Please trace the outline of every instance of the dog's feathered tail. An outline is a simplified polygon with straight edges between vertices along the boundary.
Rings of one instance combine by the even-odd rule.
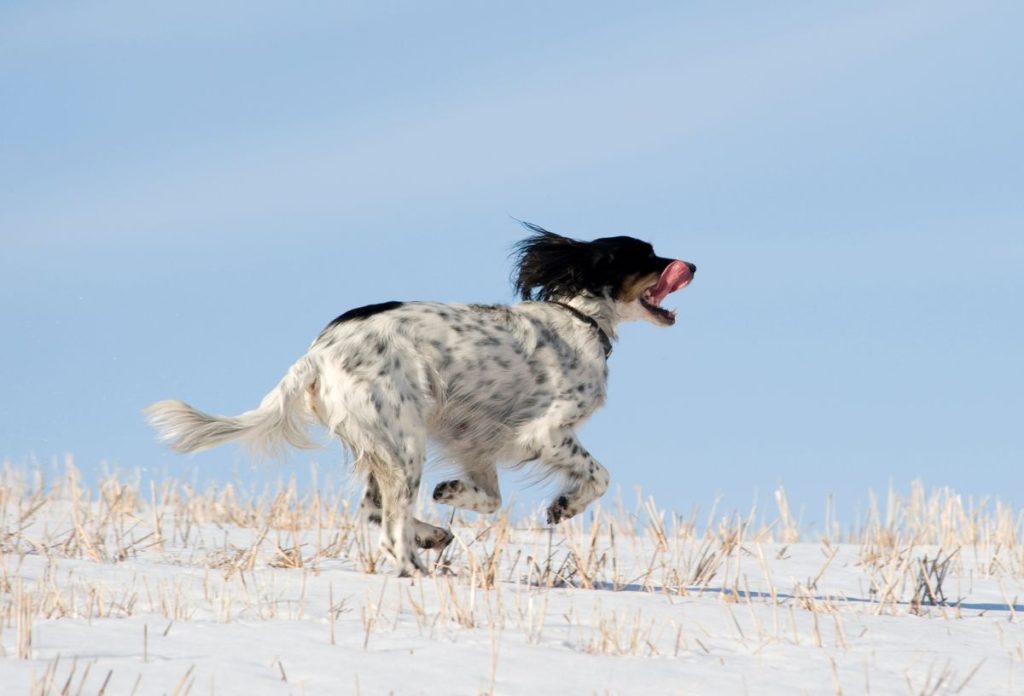
[[[277,386],[265,396],[259,407],[234,417],[220,416],[204,413],[181,401],[168,400],[155,403],[145,409],[148,422],[159,432],[159,438],[181,454],[201,451],[232,441],[240,441],[256,454],[272,456],[280,454],[285,445],[308,449],[320,446],[307,434],[310,420],[306,406],[306,393],[316,381],[316,365],[308,358],[303,358],[293,366]]]

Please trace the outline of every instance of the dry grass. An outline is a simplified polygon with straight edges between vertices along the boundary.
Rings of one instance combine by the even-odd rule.
[[[770,521],[756,521],[756,514],[681,518],[659,509],[653,499],[642,500],[635,512],[594,510],[551,531],[535,517],[513,522],[506,514],[455,524],[456,540],[442,555],[433,554],[435,573],[414,582],[384,582],[357,607],[351,596],[337,597],[332,583],[325,609],[311,606],[306,593],[307,580],[318,577],[326,564],[370,574],[385,571],[373,535],[360,525],[347,495],[301,494],[293,483],[259,496],[241,496],[231,485],[201,491],[170,481],[142,489],[113,475],[90,488],[69,461],[61,478],[47,482],[40,473],[6,467],[0,475],[0,633],[14,631],[18,659],[33,657],[33,626],[42,619],[88,619],[153,615],[167,622],[164,632],[199,615],[225,622],[323,615],[327,628],[325,640],[335,641],[335,621],[358,611],[367,648],[376,634],[410,615],[422,636],[438,637],[465,629],[488,628],[492,644],[491,689],[498,670],[502,631],[518,630],[528,643],[541,643],[552,631],[584,653],[643,656],[713,653],[712,641],[699,627],[596,604],[589,613],[570,612],[554,627],[547,609],[551,588],[650,592],[672,598],[700,596],[717,597],[729,613],[735,641],[755,651],[779,641],[831,651],[848,649],[851,636],[842,610],[852,598],[824,590],[844,543],[857,546],[851,557],[866,583],[860,606],[874,613],[958,616],[960,588],[949,586],[951,577],[1024,578],[1023,517],[998,501],[967,502],[947,488],[928,494],[916,483],[907,497],[890,490],[883,508],[873,495],[865,524],[842,535],[833,523],[817,535],[801,529],[781,488],[775,495],[777,510]],[[130,559],[153,559],[188,568],[190,572],[167,577],[133,576],[113,586],[78,576],[68,560],[84,560],[116,566]],[[787,559],[789,544],[820,543],[820,566],[813,575],[781,585],[774,568]],[[76,693],[88,677],[89,665],[64,664],[59,672],[56,662],[36,681],[35,693]],[[911,690],[932,694],[955,676],[945,667]],[[44,559],[44,572],[31,579],[20,570],[27,557]],[[175,692],[186,693],[194,686],[191,671],[183,675]],[[287,591],[275,584],[282,575],[294,579]],[[142,652],[148,655],[149,629],[147,624]],[[768,605],[772,613],[754,612],[755,605]],[[1013,621],[1014,597],[1005,597]]]

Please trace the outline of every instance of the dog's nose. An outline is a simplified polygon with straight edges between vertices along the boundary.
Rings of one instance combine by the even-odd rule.
[[[691,273],[691,274],[695,274],[697,270],[697,268],[695,264],[689,262],[685,262],[689,269]]]

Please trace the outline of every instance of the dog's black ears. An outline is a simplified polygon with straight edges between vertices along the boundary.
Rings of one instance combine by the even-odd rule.
[[[513,286],[523,300],[547,300],[575,295],[586,288],[587,269],[592,265],[592,252],[589,244],[558,235],[532,223],[520,221],[522,225],[535,234],[516,244],[514,254],[516,260],[513,272]]]

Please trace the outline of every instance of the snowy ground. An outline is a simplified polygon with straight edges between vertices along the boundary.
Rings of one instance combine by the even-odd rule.
[[[458,538],[443,559],[449,570],[416,579],[393,578],[372,551],[374,544],[340,505],[283,492],[265,501],[238,501],[229,492],[181,493],[172,484],[145,494],[109,481],[98,496],[78,487],[73,476],[46,493],[10,476],[0,482],[0,693],[449,694],[620,694],[1024,693],[1024,563],[1020,519],[1007,509],[968,510],[950,493],[891,502],[886,519],[867,524],[853,542],[799,538],[784,513],[773,524],[753,526],[745,519],[719,520],[703,533],[690,521],[667,522],[652,508],[639,529],[629,515],[600,512],[554,530],[489,518],[454,525]]]

